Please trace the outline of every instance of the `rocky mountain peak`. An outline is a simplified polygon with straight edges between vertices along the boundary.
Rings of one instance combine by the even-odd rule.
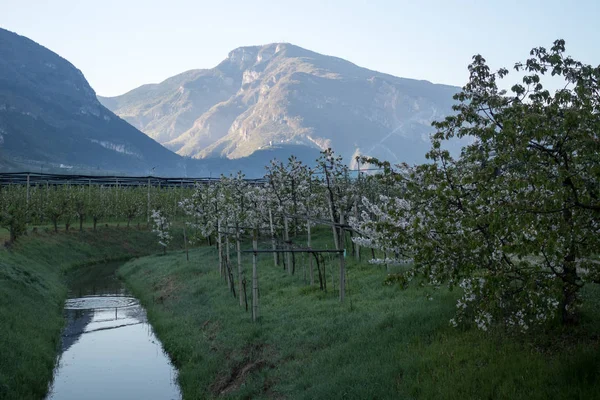
[[[230,52],[227,58],[215,68],[196,74],[181,74],[158,85],[161,90],[142,94],[137,89],[118,98],[102,99],[103,103],[138,128],[181,155],[197,158],[223,157],[232,158],[245,157],[258,150],[276,146],[298,145],[318,149],[331,146],[348,160],[355,154],[371,155],[393,161],[421,162],[429,145],[428,136],[432,131],[430,125],[433,120],[441,118],[451,112],[452,96],[459,88],[391,76],[359,67],[343,59],[319,54],[288,43],[272,43],[267,45],[240,47]]]
[[[228,54],[227,61],[239,67],[240,70],[246,70],[270,60],[278,53],[284,52],[290,45],[286,43],[272,43],[267,45],[257,46],[250,46],[240,47],[233,50]]]

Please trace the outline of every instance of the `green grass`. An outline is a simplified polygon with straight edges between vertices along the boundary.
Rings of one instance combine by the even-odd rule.
[[[161,251],[154,235],[149,231],[101,226],[96,233],[89,230],[54,233],[31,233],[9,248],[0,247],[0,399],[42,399],[46,394],[56,358],[63,323],[62,308],[66,296],[65,273],[72,268],[110,260],[124,260]],[[178,239],[177,247],[182,241]]]
[[[348,259],[348,278],[349,294],[344,304],[339,303],[337,293],[331,290],[330,265],[327,272],[329,292],[325,293],[304,283],[301,257],[296,276],[290,276],[279,267],[274,267],[271,254],[261,254],[259,260],[261,319],[259,323],[252,323],[250,313],[241,308],[228,291],[217,270],[217,257],[215,248],[203,248],[192,251],[189,263],[181,252],[137,259],[124,265],[120,272],[130,287],[146,306],[154,328],[179,370],[179,380],[185,399],[200,399],[216,397],[247,398],[354,399],[495,399],[600,398],[600,319],[596,313],[600,303],[600,289],[595,285],[584,289],[585,306],[581,325],[570,332],[557,327],[552,332],[536,332],[525,336],[451,328],[448,323],[453,314],[458,293],[444,290],[432,292],[415,286],[402,291],[398,286],[382,286],[386,270]],[[244,264],[248,281],[251,275],[251,257],[244,257]],[[325,245],[326,231],[317,242],[316,247]]]
[[[27,234],[34,234],[37,232],[50,233],[54,233],[54,226],[50,223],[45,224],[27,225]],[[97,229],[108,227],[126,227],[127,221],[117,220],[97,222]],[[139,226],[142,229],[147,228],[147,222],[139,219],[131,222],[131,228],[136,230]],[[9,231],[6,229],[0,229],[0,244],[3,244],[10,239]],[[79,221],[77,220],[71,224],[69,232],[75,231],[79,231]],[[84,230],[92,230],[93,224],[88,218],[83,225]],[[60,223],[58,226],[59,233],[65,232],[65,227],[64,223]]]

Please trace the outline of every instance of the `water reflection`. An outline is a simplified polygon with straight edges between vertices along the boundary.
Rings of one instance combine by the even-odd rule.
[[[106,264],[88,268],[88,272],[77,271],[71,278],[70,286],[72,298],[68,300],[65,306],[66,327],[63,333],[61,353],[48,399],[56,400],[83,399],[180,399],[181,397],[176,381],[176,372],[147,321],[145,311],[134,298],[130,296],[115,277],[114,272],[119,265]]]

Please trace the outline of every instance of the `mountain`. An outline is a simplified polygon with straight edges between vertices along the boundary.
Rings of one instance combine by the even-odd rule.
[[[99,102],[94,91],[79,70],[66,60],[44,47],[27,38],[0,28],[0,168],[4,170],[27,169],[50,171],[93,171],[147,174],[158,164],[160,173],[164,175],[183,175],[188,169],[201,170],[199,162],[193,163],[170,151],[117,116]]]
[[[170,78],[161,83],[145,85],[117,97],[99,98],[104,105],[149,136],[181,155],[201,159],[215,157],[240,158],[273,146],[298,145],[318,149],[330,147],[350,161],[355,154],[369,155],[395,162],[423,162],[425,153],[429,148],[430,123],[451,113],[452,97],[459,88],[429,82],[396,77],[362,68],[343,59],[323,55],[286,43],[278,43],[262,46],[242,47],[232,51],[224,61],[214,68],[206,70],[191,70]]]

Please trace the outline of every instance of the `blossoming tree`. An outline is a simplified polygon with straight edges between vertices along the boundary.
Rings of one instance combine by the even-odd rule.
[[[499,88],[499,81],[510,75],[507,68],[492,72],[482,56],[475,56],[471,66],[469,83],[454,98],[460,102],[453,108],[458,113],[434,124],[437,130],[429,156],[430,163],[415,167],[389,168],[383,173],[401,189],[396,199],[382,198],[376,203],[364,200],[368,211],[354,224],[364,235],[363,243],[393,248],[399,257],[415,261],[410,274],[420,273],[435,285],[461,285],[464,294],[457,304],[457,315],[451,322],[474,321],[479,328],[486,330],[493,322],[523,330],[559,317],[565,325],[577,320],[578,291],[588,281],[598,282],[599,266],[593,259],[600,245],[600,68],[584,64],[565,55],[564,41],[557,40],[551,49],[535,48],[527,61],[515,65],[515,69],[524,73],[522,82],[514,84],[508,92]],[[472,141],[455,160],[444,147],[445,140],[457,137],[470,137]],[[548,75],[562,79],[561,88],[553,93],[542,85]]]

